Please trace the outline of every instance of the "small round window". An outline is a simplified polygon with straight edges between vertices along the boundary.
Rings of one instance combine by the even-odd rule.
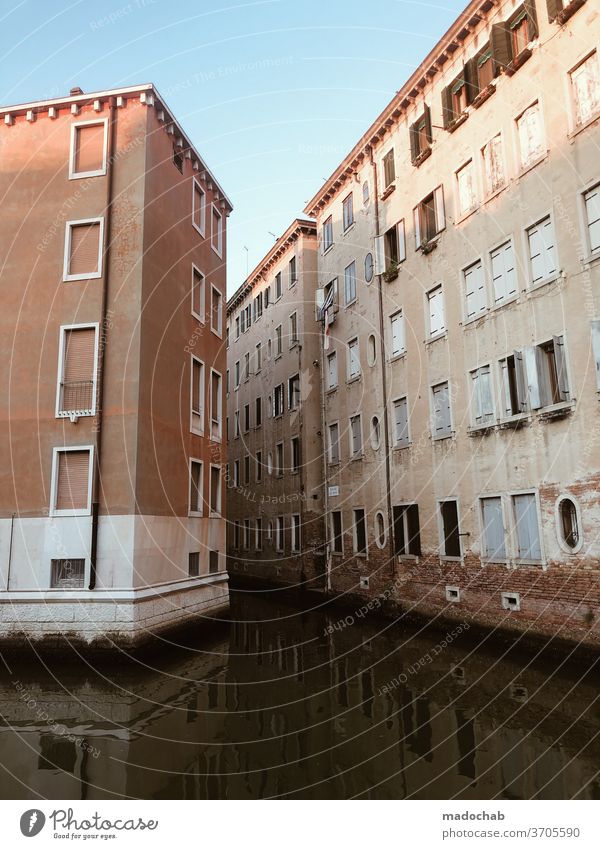
[[[378,450],[380,446],[381,442],[381,430],[380,421],[377,416],[373,416],[371,420],[371,445],[374,450]]]
[[[375,516],[375,536],[376,542],[379,548],[384,548],[386,541],[385,526],[385,522],[383,513],[379,511]]]
[[[368,337],[367,350],[367,362],[370,367],[374,366],[376,362],[376,340],[374,334],[372,334]]]
[[[365,281],[368,285],[372,281],[374,272],[374,262],[372,253],[368,252],[365,258]]]
[[[563,497],[558,504],[558,512],[557,519],[559,538],[563,546],[567,551],[574,552],[580,548],[581,544],[581,534],[579,513],[575,502],[570,497]]]

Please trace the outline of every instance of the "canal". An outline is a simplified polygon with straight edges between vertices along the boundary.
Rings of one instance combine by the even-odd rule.
[[[35,663],[6,653],[0,678],[0,797],[39,799],[163,798],[192,799],[324,798],[443,799],[600,798],[600,714],[597,677],[590,665],[576,665],[565,656],[539,661],[532,655],[473,638],[467,627],[425,632],[393,623],[366,621],[331,607],[299,611],[273,593],[233,593],[230,620],[192,637],[165,638],[133,663],[114,659],[95,668],[83,658],[73,663],[46,658]]]

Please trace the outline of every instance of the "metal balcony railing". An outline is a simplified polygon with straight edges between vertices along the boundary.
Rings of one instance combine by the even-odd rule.
[[[79,380],[81,381],[65,381],[61,382],[60,391],[60,398],[59,413],[66,415],[73,413],[84,414],[92,414],[94,406],[94,385],[93,381]]]

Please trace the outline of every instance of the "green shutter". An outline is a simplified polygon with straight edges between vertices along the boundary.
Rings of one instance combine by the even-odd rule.
[[[413,165],[418,155],[418,142],[417,131],[416,127],[418,122],[411,124],[409,131],[410,143],[411,160]]]
[[[466,90],[467,104],[471,104],[479,92],[477,76],[477,68],[476,59],[472,58],[465,63],[463,74]]]
[[[527,14],[529,27],[529,36],[530,40],[534,40],[539,36],[539,32],[535,0],[525,0],[524,4],[525,10]]]
[[[425,126],[427,140],[431,145],[432,139],[432,133],[431,112],[429,106],[426,104],[424,104],[424,108]]]
[[[510,35],[510,31],[506,23],[500,23],[492,26],[490,38],[490,44],[496,68],[496,72],[501,69],[505,69],[510,63],[512,59],[512,53]]]
[[[451,86],[448,86],[442,90],[442,107],[443,125],[446,130],[454,118],[452,104]]]
[[[562,0],[546,0],[547,9],[549,22],[553,22],[557,17],[563,9],[563,5]]]

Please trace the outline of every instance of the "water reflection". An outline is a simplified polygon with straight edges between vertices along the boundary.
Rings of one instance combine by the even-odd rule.
[[[441,635],[416,633],[403,627],[360,623],[337,631],[329,627],[339,614],[296,610],[283,604],[238,594],[233,597],[231,623],[185,647],[165,644],[134,664],[113,663],[97,672],[89,666],[56,664],[45,669],[5,656],[8,667],[0,676],[0,797],[88,799],[117,797],[206,799],[286,796],[298,798],[560,798],[600,796],[597,686],[591,670],[587,675],[560,660],[537,667],[514,650],[509,656],[457,640],[442,651],[436,651]]]

